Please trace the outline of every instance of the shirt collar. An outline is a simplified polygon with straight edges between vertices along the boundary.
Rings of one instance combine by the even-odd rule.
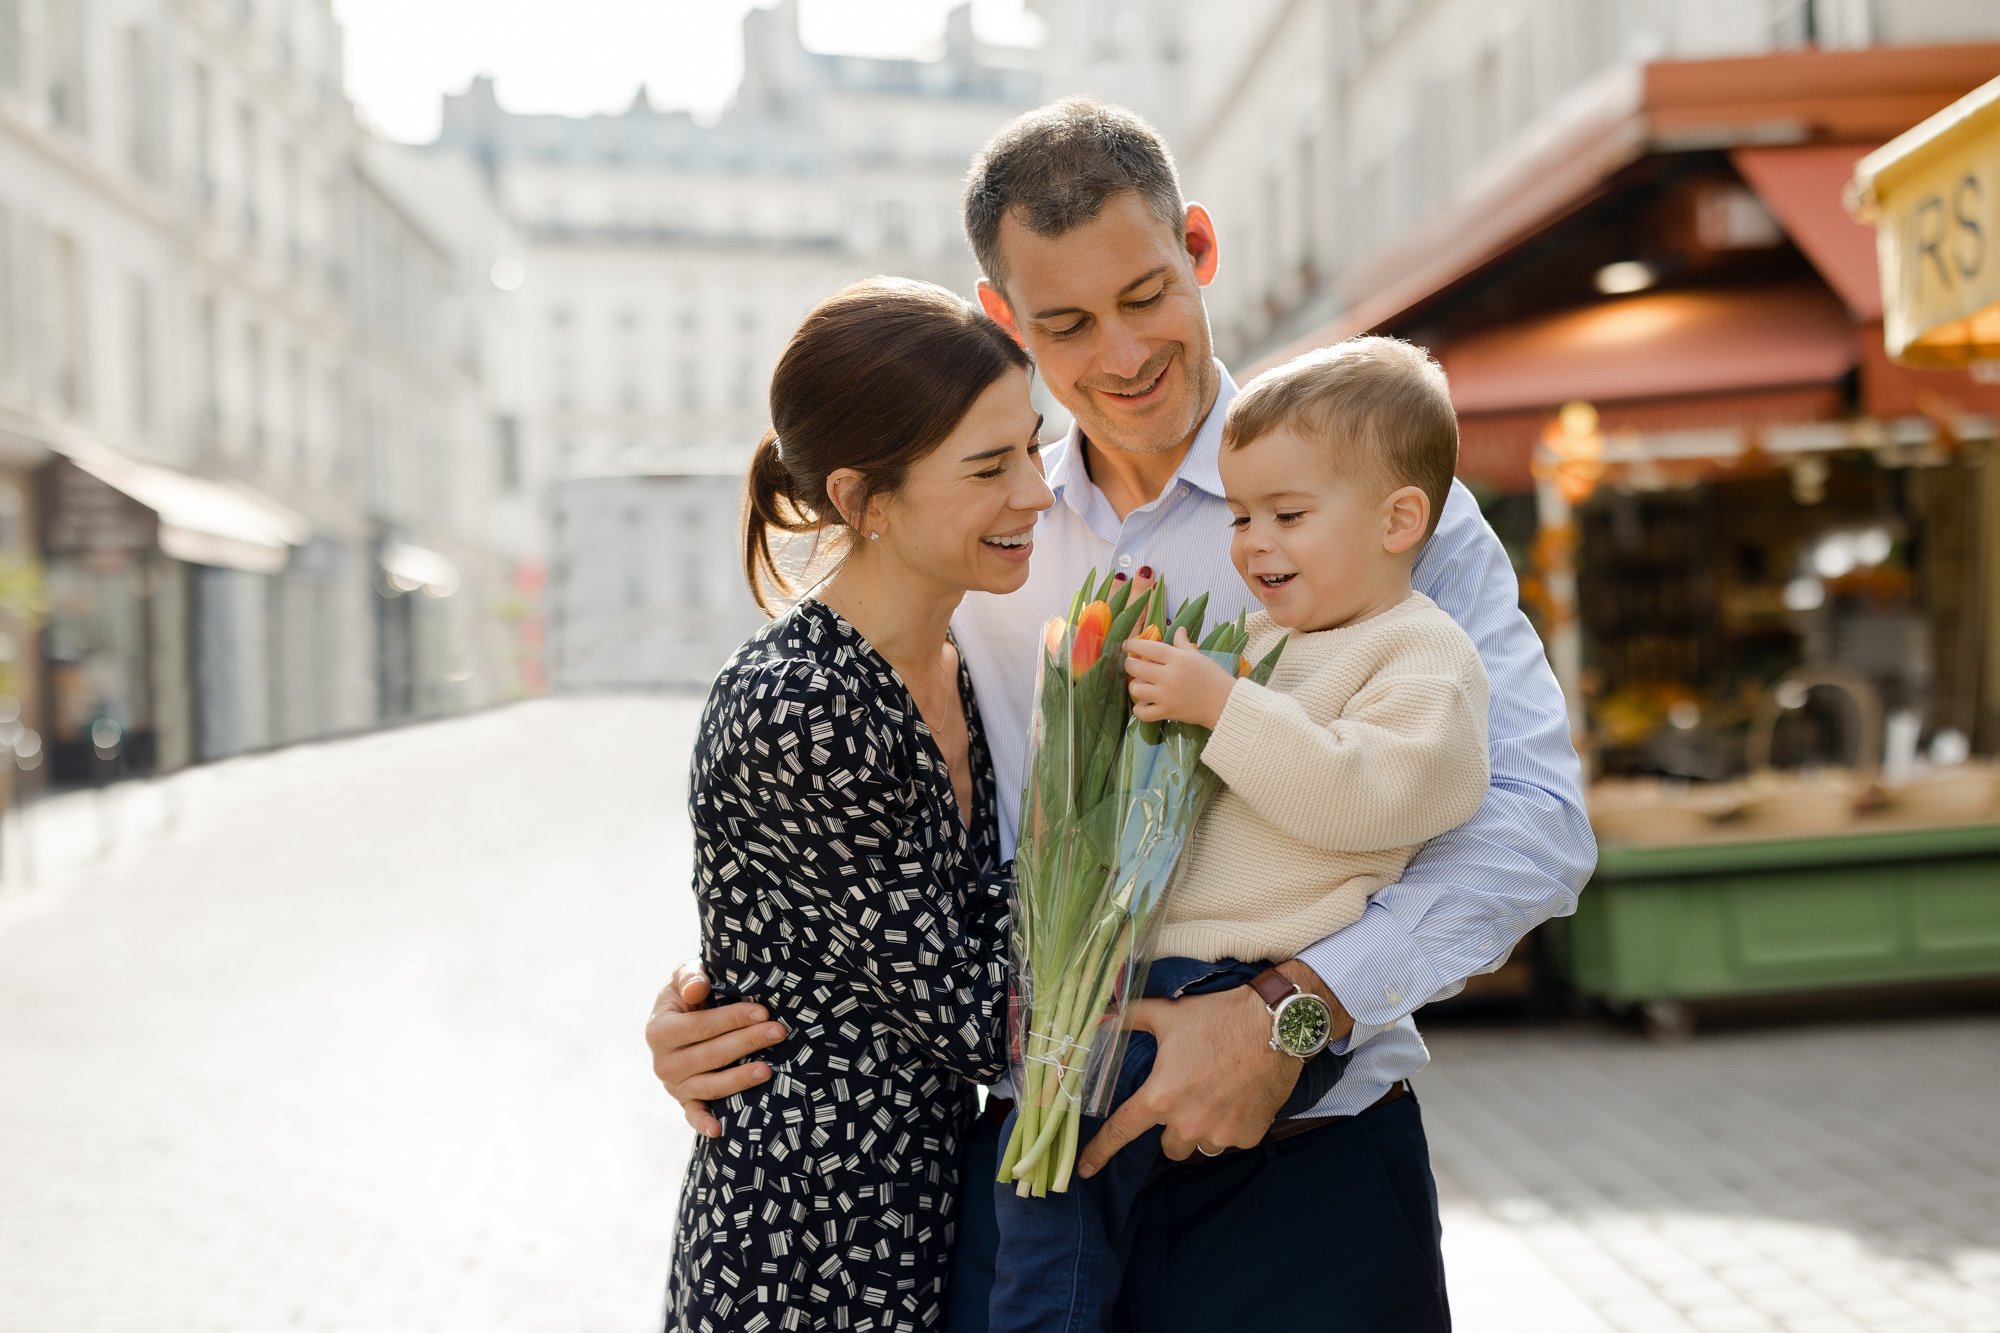
[[[1219,500],[1224,494],[1219,472],[1220,441],[1225,411],[1239,389],[1219,358],[1213,362],[1219,381],[1215,402],[1204,419],[1184,460],[1162,493],[1171,490],[1176,481],[1186,483]],[[1095,499],[1101,494],[1081,461],[1082,431],[1079,423],[1073,423],[1063,441],[1063,447],[1051,466],[1046,480],[1055,495],[1080,515],[1087,515]]]

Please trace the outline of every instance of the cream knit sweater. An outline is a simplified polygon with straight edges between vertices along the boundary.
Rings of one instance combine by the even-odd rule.
[[[1487,681],[1471,640],[1432,600],[1414,592],[1395,608],[1356,624],[1289,637],[1268,687],[1239,679],[1201,758],[1226,783],[1195,828],[1166,901],[1158,955],[1280,961],[1360,918],[1370,895],[1398,878],[1420,845],[1472,817],[1488,788]],[[1248,657],[1257,661],[1284,632],[1263,613],[1251,617]]]

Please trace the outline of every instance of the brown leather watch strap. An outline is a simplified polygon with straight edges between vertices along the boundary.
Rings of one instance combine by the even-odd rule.
[[[1269,1008],[1275,1011],[1279,1004],[1301,989],[1274,967],[1265,969],[1254,977],[1249,984]]]

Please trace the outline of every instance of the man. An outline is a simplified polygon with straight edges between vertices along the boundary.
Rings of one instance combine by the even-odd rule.
[[[1080,1153],[1085,1174],[1156,1123],[1169,1159],[1144,1195],[1123,1313],[1138,1330],[1325,1326],[1396,1333],[1448,1328],[1435,1193],[1420,1116],[1406,1081],[1429,1060],[1410,1013],[1497,964],[1534,924],[1571,910],[1594,858],[1564,706],[1535,634],[1518,610],[1516,582],[1504,552],[1459,483],[1415,569],[1415,583],[1472,637],[1491,681],[1491,790],[1474,820],[1430,844],[1354,924],[1279,965],[1283,978],[1330,1009],[1334,1050],[1352,1054],[1338,1085],[1303,1119],[1271,1123],[1299,1075],[1300,1061],[1273,1048],[1273,1012],[1255,989],[1136,1005],[1134,1021],[1159,1041],[1153,1074]],[[1028,346],[1049,389],[1077,422],[1048,468],[1058,503],[1038,523],[1028,585],[1006,598],[968,596],[953,626],[976,685],[995,762],[1009,848],[1018,804],[1040,624],[1064,608],[1087,568],[1158,572],[1175,598],[1209,592],[1212,618],[1250,606],[1231,565],[1217,465],[1222,415],[1236,387],[1213,357],[1201,289],[1216,276],[1219,248],[1209,213],[1182,200],[1169,154],[1148,126],[1119,110],[1079,98],[1033,111],[999,133],[973,165],[965,199],[966,232],[986,276],[977,291],[984,310]],[[782,1035],[753,1005],[689,1014],[706,987],[678,979],[662,995],[647,1029],[657,1073],[702,1130],[718,1128],[703,1104],[756,1085],[760,1065],[729,1066]],[[997,1143],[990,1124],[969,1144],[952,1328],[983,1329],[994,1239],[990,1193]]]

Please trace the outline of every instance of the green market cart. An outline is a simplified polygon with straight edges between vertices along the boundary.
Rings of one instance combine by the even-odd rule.
[[[1718,840],[1654,847],[1606,846],[1568,930],[1570,976],[1578,994],[1638,1009],[1655,1039],[1685,1038],[1693,1032],[1692,1001],[2000,976],[2000,821],[1933,827],[1880,827],[1813,836]]]

